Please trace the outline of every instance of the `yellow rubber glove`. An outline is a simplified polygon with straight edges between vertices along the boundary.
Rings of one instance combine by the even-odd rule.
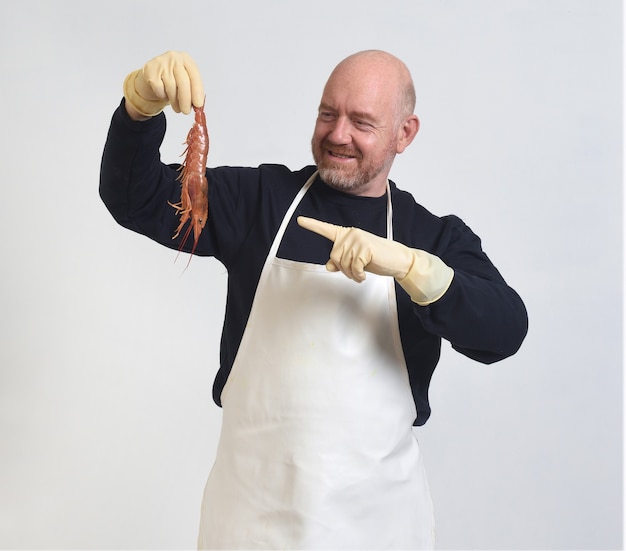
[[[330,240],[334,243],[326,268],[330,271],[340,271],[353,280],[359,282],[365,280],[365,272],[394,277],[416,304],[425,306],[434,302],[443,296],[452,282],[454,271],[438,257],[422,250],[410,248],[398,242],[380,237],[360,229],[334,225],[314,219],[300,216],[297,221],[300,226],[316,233]]]
[[[143,68],[132,72],[126,78],[123,85],[125,101],[136,111],[146,117],[157,116],[169,103],[175,112],[188,114],[191,110],[193,105],[199,107],[203,106],[205,94],[200,73],[193,59],[185,52],[169,51],[154,58],[146,63]]]

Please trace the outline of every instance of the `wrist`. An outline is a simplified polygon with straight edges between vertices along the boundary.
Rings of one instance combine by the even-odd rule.
[[[137,88],[137,81],[142,70],[136,70],[128,75],[124,81],[123,87],[124,95],[126,102],[126,108],[129,116],[135,120],[145,120],[160,113],[168,103],[166,100],[156,100],[146,99]]]
[[[409,295],[412,301],[421,306],[426,306],[440,299],[445,293],[451,285],[454,275],[453,269],[446,265],[439,257],[418,249],[411,249],[413,259],[410,268],[403,278],[395,277],[399,284]]]
[[[130,102],[126,99],[124,106],[127,113],[132,120],[137,121],[144,121],[150,119],[151,117],[142,114],[134,108]]]

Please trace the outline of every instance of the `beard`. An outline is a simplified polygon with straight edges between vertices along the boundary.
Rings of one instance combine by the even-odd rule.
[[[373,161],[364,162],[362,154],[353,148],[346,146],[333,146],[323,141],[317,144],[314,137],[311,144],[314,161],[317,166],[319,174],[322,180],[331,187],[343,192],[352,193],[364,187],[391,165],[394,158],[391,147],[383,161],[377,163]],[[334,162],[323,154],[325,150],[331,150],[335,154],[353,157],[356,162],[354,167],[347,167],[342,163]]]

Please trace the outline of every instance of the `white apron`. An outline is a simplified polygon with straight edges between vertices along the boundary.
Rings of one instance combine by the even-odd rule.
[[[265,262],[241,345],[222,394],[223,420],[216,460],[205,489],[198,546],[207,549],[433,549],[434,525],[431,501],[420,452],[411,427],[416,415],[400,341],[393,278],[368,274],[364,283],[355,283],[339,272],[328,272],[325,266],[284,260],[275,256],[293,211],[315,179],[315,174],[296,196],[281,225]],[[388,189],[388,239],[392,238],[391,196]]]

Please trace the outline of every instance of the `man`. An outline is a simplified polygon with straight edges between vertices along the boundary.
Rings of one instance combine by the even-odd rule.
[[[324,89],[312,141],[315,164],[295,172],[277,164],[246,168],[221,167],[206,170],[209,182],[209,217],[195,252],[216,257],[228,268],[228,294],[218,373],[213,388],[214,401],[223,408],[223,423],[216,459],[205,490],[198,546],[205,548],[432,548],[434,537],[432,506],[419,448],[411,426],[424,424],[429,416],[428,385],[439,358],[442,337],[464,355],[487,364],[515,354],[527,333],[527,315],[521,299],[507,284],[481,249],[480,240],[457,216],[435,217],[387,179],[395,155],[403,152],[419,130],[413,82],[404,62],[383,51],[365,51],[346,58],[332,73]],[[180,198],[177,167],[161,164],[158,150],[166,130],[162,109],[169,103],[175,112],[188,112],[205,101],[198,67],[186,53],[167,52],[126,77],[123,102],[114,114],[103,157],[100,194],[117,222],[172,248],[177,219],[170,205]]]

